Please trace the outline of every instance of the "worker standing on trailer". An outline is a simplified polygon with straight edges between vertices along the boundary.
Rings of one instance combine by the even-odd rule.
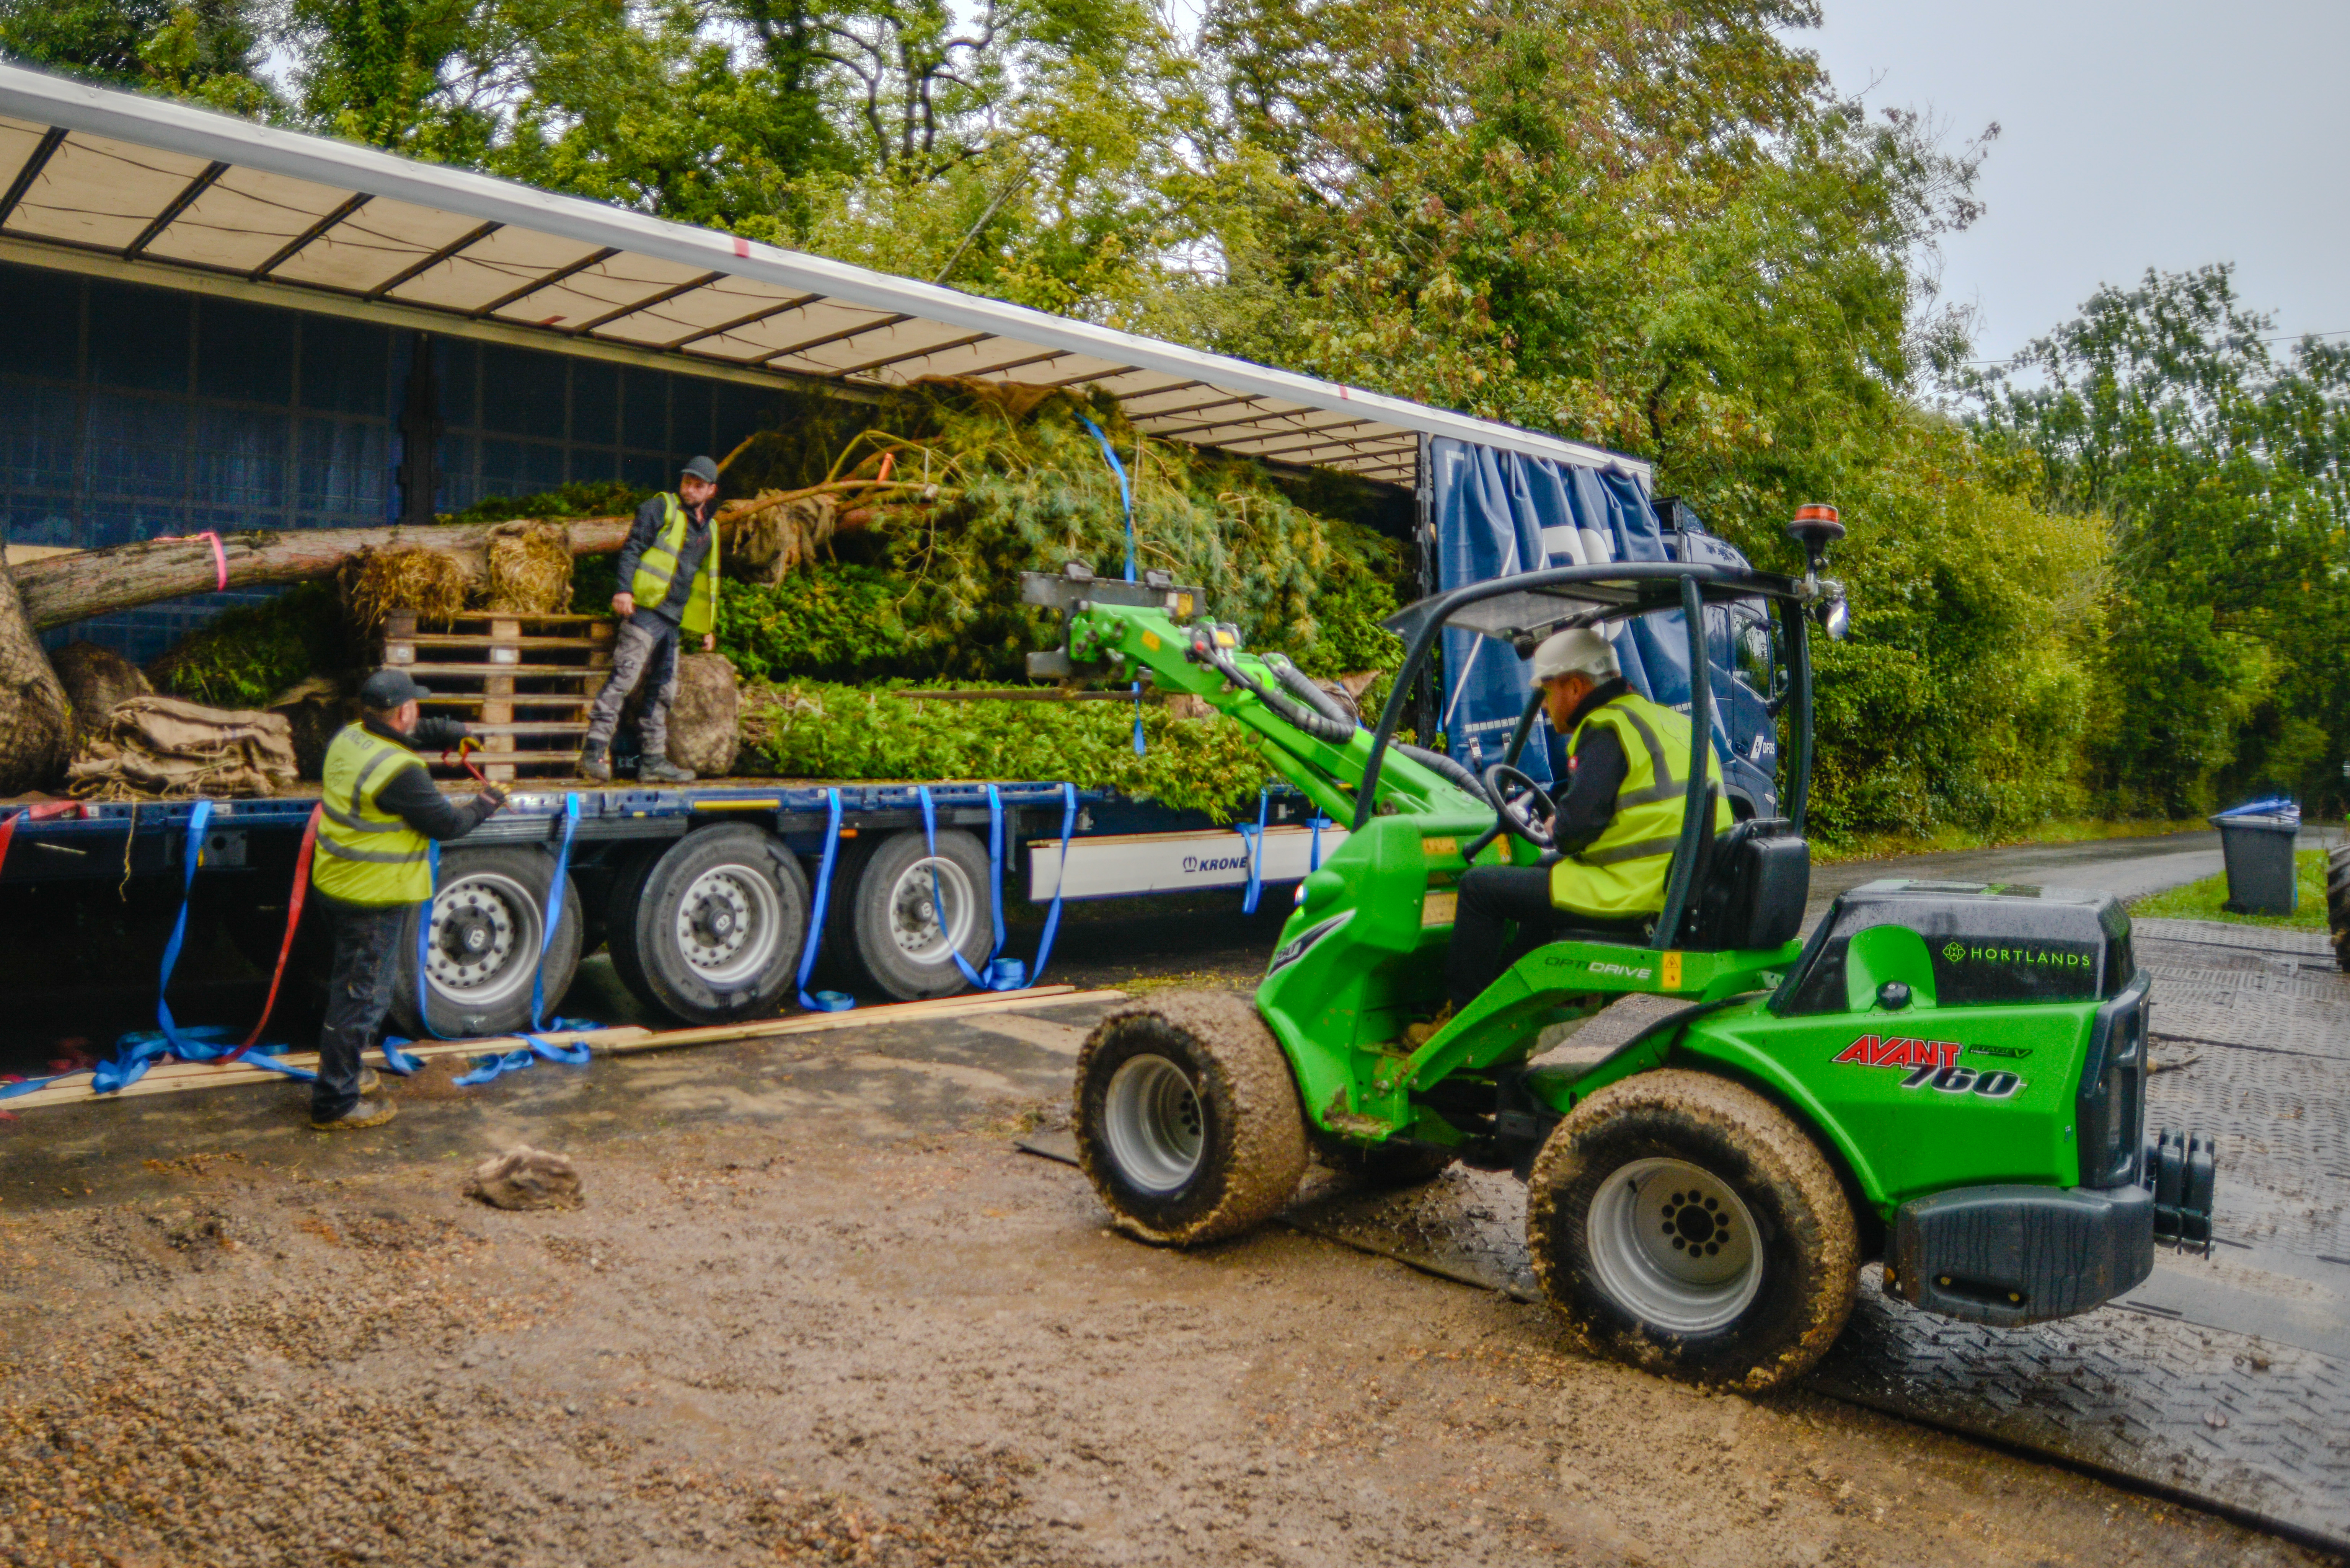
[[[371,1093],[378,1080],[360,1064],[363,1053],[375,1044],[391,1001],[398,948],[407,917],[433,897],[431,842],[461,839],[506,802],[506,791],[491,783],[471,802],[453,804],[437,789],[418,750],[447,750],[467,738],[465,725],[452,719],[421,717],[419,703],[431,693],[402,670],[382,669],[360,687],[361,721],[338,732],[328,749],[323,767],[322,812],[310,879],[333,924],[334,951],[312,1103],[312,1127],[328,1130],[366,1128],[391,1120],[394,1104]]]
[[[666,749],[668,714],[677,689],[679,641],[681,636],[700,636],[702,652],[713,652],[720,557],[713,519],[719,474],[712,459],[698,455],[685,466],[676,493],[655,495],[641,505],[619,558],[617,576],[622,586],[611,603],[623,622],[616,640],[612,673],[592,705],[580,765],[583,775],[599,781],[612,777],[608,753],[624,703],[632,691],[646,687],[639,718],[640,782],[691,783],[695,774],[671,763]]]
[[[1555,732],[1570,737],[1571,779],[1551,824],[1555,856],[1538,867],[1477,866],[1461,879],[1445,971],[1450,1013],[1482,994],[1521,953],[1565,930],[1587,930],[1627,940],[1642,940],[1640,927],[1663,910],[1668,873],[1683,828],[1692,732],[1690,718],[1634,692],[1622,677],[1616,651],[1604,635],[1588,628],[1569,628],[1547,638],[1534,652],[1534,677],[1544,692],[1544,711]],[[1731,826],[1726,797],[1717,794],[1716,833]],[[1504,942],[1504,926],[1513,920],[1520,929],[1515,948]],[[1709,775],[1719,767],[1708,746]]]

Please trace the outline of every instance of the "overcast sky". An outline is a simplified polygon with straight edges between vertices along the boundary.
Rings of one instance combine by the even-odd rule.
[[[1869,103],[1929,109],[1962,140],[1995,119],[2002,127],[1980,186],[1990,211],[1973,230],[1946,241],[1945,297],[1978,306],[1977,353],[2002,357],[2070,316],[2098,283],[2133,284],[2149,265],[2165,271],[2233,260],[2241,299],[2274,315],[2282,332],[2350,330],[2350,97],[2342,77],[2350,61],[2350,3],[2341,0],[1823,0],[1826,25],[1793,41],[1817,50],[1841,92],[1869,89]]]

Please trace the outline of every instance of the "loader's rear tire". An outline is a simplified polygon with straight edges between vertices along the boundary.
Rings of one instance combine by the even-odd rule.
[[[1850,1203],[1825,1156],[1789,1116],[1749,1088],[1701,1073],[1666,1069],[1632,1077],[1592,1095],[1555,1128],[1533,1166],[1528,1185],[1528,1247],[1542,1290],[1586,1348],[1695,1383],[1756,1392],[1780,1386],[1808,1372],[1841,1332],[1855,1298],[1858,1262],[1856,1227]]]
[[[1171,992],[1114,1012],[1098,1025],[1082,1047],[1077,1068],[1074,1117],[1080,1164],[1118,1228],[1148,1242],[1189,1247],[1240,1235],[1282,1210],[1295,1193],[1307,1164],[1308,1143],[1290,1064],[1248,998],[1225,992]]]

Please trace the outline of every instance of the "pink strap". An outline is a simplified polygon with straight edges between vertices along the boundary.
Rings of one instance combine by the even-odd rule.
[[[158,536],[152,543],[208,541],[212,546],[216,568],[216,586],[218,590],[225,591],[228,587],[228,572],[224,544],[217,532],[209,531],[195,535],[179,536]]]

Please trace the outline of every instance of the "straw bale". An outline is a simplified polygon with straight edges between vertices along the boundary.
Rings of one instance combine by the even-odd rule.
[[[444,621],[463,611],[474,576],[456,556],[416,544],[395,543],[361,551],[344,565],[341,575],[343,598],[354,621],[366,630],[377,628],[393,612],[409,612],[426,621]]]
[[[569,532],[559,521],[528,520],[499,524],[491,530],[486,560],[486,607],[492,609],[525,614],[550,614],[567,609],[570,602],[574,557]]]

